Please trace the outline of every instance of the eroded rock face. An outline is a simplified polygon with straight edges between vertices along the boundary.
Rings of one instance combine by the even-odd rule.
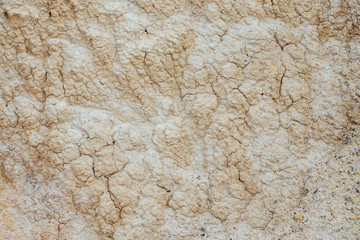
[[[188,0],[173,1],[167,0],[0,0],[0,161],[1,178],[0,187],[0,235],[7,239],[300,239],[356,239],[360,226],[359,132],[360,68],[360,2],[355,0],[305,1],[285,0]]]

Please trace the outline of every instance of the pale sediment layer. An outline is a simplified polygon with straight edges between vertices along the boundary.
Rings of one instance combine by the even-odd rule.
[[[178,0],[0,0],[0,239],[226,239],[359,239],[360,221],[360,139],[359,135],[360,67],[360,2],[355,0],[301,0]]]

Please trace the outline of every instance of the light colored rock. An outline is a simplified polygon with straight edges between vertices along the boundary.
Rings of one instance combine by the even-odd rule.
[[[304,1],[286,0],[189,0],[94,0],[0,0],[0,237],[7,239],[356,239],[359,230],[360,188],[359,176],[360,72],[360,4],[358,0]]]

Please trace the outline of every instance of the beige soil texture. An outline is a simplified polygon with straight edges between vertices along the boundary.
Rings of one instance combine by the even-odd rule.
[[[235,240],[248,239],[360,239],[360,0],[67,0],[0,0],[0,239],[68,240],[187,239]]]

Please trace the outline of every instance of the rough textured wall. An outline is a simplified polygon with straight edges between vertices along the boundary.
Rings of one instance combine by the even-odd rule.
[[[360,0],[42,0],[0,0],[0,239],[233,239],[359,239],[360,223],[360,127]]]

